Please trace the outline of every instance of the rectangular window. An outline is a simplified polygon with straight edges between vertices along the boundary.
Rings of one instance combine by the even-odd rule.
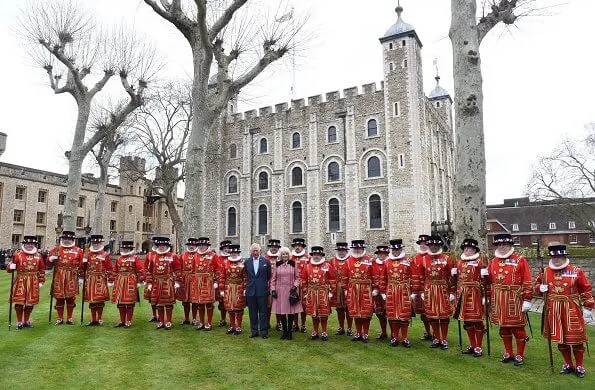
[[[65,205],[66,195],[66,193],[59,193],[59,197],[58,202],[59,205]]]
[[[76,227],[79,228],[83,228],[84,222],[84,217],[77,217],[76,222]]]
[[[45,203],[46,201],[47,195],[47,191],[43,190],[39,190],[38,193],[38,202],[41,203]]]
[[[116,212],[117,210],[118,202],[113,201],[112,203],[111,201],[111,212]]]
[[[556,228],[556,223],[554,222],[550,222],[549,225],[549,229],[551,230],[555,230]]]
[[[575,234],[569,234],[569,244],[577,244],[578,242],[577,235]]]
[[[18,200],[24,200],[26,187],[21,186],[17,186],[15,192],[15,199]]]
[[[515,246],[519,246],[520,244],[520,237],[518,236],[514,236],[513,239],[513,243]]]
[[[576,228],[575,221],[569,221],[568,224],[568,228],[570,229],[574,229]]]
[[[589,239],[589,243],[594,244],[595,242],[595,234],[590,234]]]
[[[41,225],[45,225],[46,221],[46,213],[42,212],[37,212],[36,219],[36,224]]]
[[[537,229],[537,225],[536,223],[532,223],[530,224],[530,228],[532,231],[536,231]]]
[[[23,221],[23,210],[14,209],[13,221],[15,222],[22,223]]]
[[[110,231],[114,231],[118,230],[116,228],[116,220],[110,220]]]
[[[43,248],[44,246],[44,236],[37,235],[36,237],[38,244],[38,248]]]
[[[532,236],[531,239],[532,245],[537,245],[539,240],[539,237],[537,236]]]
[[[83,196],[79,196],[79,200],[78,207],[80,208],[84,208],[85,204],[85,197]]]
[[[519,227],[518,224],[512,224],[512,230],[515,231],[519,231]]]
[[[398,157],[398,167],[400,168],[404,168],[404,156],[403,154],[399,154]]]
[[[393,116],[395,117],[399,117],[400,115],[400,104],[399,102],[395,102],[393,106]]]
[[[20,246],[22,241],[21,236],[20,234],[12,234],[11,240],[12,246]]]

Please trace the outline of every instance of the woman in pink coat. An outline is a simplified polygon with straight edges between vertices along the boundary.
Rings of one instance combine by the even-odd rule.
[[[280,339],[292,339],[292,319],[294,314],[303,312],[300,298],[296,304],[291,305],[289,301],[289,297],[292,290],[297,291],[299,284],[299,272],[295,264],[291,259],[290,251],[286,246],[279,249],[279,260],[277,263],[271,279],[271,294],[273,298],[272,309],[272,313],[279,315],[281,321],[283,333]]]

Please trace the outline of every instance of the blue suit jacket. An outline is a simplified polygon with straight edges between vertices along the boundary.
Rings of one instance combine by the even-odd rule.
[[[246,292],[246,296],[269,296],[269,282],[272,272],[269,262],[264,257],[260,256],[258,260],[258,272],[255,276],[253,258],[246,259],[244,263],[244,269],[247,275]]]

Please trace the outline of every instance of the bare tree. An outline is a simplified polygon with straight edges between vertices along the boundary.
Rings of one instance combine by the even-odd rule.
[[[581,227],[589,230],[595,235],[595,226],[593,222],[595,218],[595,122],[586,126],[587,134],[585,138],[579,141],[575,141],[567,138],[548,155],[540,158],[534,167],[532,176],[527,185],[526,190],[527,195],[536,201],[550,201],[560,206],[567,215],[573,217]]]
[[[143,95],[148,81],[158,67],[154,51],[131,32],[124,29],[115,32],[109,36],[98,28],[89,13],[70,1],[35,1],[23,12],[20,25],[23,36],[33,45],[31,52],[35,61],[47,72],[50,86],[55,94],[70,94],[77,104],[77,117],[71,149],[66,154],[69,164],[66,201],[63,219],[65,229],[75,231],[76,213],[81,183],[81,169],[84,159],[94,146],[112,130],[118,127],[131,112],[142,104]],[[87,129],[93,101],[96,96],[114,75],[118,75],[122,86],[128,96],[128,102],[110,115],[110,122],[87,138]],[[102,70],[101,75],[90,81],[94,76],[91,71],[96,68]]]
[[[181,0],[143,0],[156,14],[176,27],[189,43],[192,52],[193,66],[192,95],[192,119],[186,164],[183,237],[199,235],[203,227],[201,211],[202,191],[205,168],[205,156],[210,134],[215,129],[213,125],[232,97],[237,96],[241,89],[251,82],[271,64],[285,55],[296,42],[296,36],[303,26],[303,21],[286,23],[294,14],[288,8],[278,7],[275,15],[266,15],[260,19],[255,16],[260,14],[246,7],[248,0],[185,1]],[[214,66],[217,70],[217,88],[212,94],[208,88],[209,74]],[[240,76],[234,77],[236,71]]]
[[[154,180],[147,183],[152,195],[149,199],[149,203],[153,203],[159,199],[163,199],[166,205],[174,227],[177,233],[178,247],[182,247],[182,240],[183,224],[177,208],[177,187],[184,177],[183,163],[185,163],[188,140],[193,113],[191,101],[191,86],[187,84],[180,84],[170,83],[154,90],[147,99],[147,104],[140,108],[134,116],[130,129],[132,133],[134,144],[140,146],[136,150],[146,156],[147,164],[147,174],[154,174]]]
[[[485,249],[486,232],[486,169],[483,118],[483,95],[480,50],[480,44],[487,34],[498,24],[512,25],[521,17],[529,14],[536,9],[534,3],[538,0],[481,0],[481,14],[478,15],[477,4],[479,0],[451,0],[451,23],[449,35],[452,43],[455,105],[456,153],[456,173],[454,177],[454,229],[457,243],[466,237],[476,237]]]

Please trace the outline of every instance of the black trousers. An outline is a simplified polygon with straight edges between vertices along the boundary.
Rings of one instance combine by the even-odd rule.
[[[249,313],[250,325],[252,334],[259,334],[260,329],[260,335],[268,335],[269,330],[268,315],[268,296],[247,296],[247,302]]]

